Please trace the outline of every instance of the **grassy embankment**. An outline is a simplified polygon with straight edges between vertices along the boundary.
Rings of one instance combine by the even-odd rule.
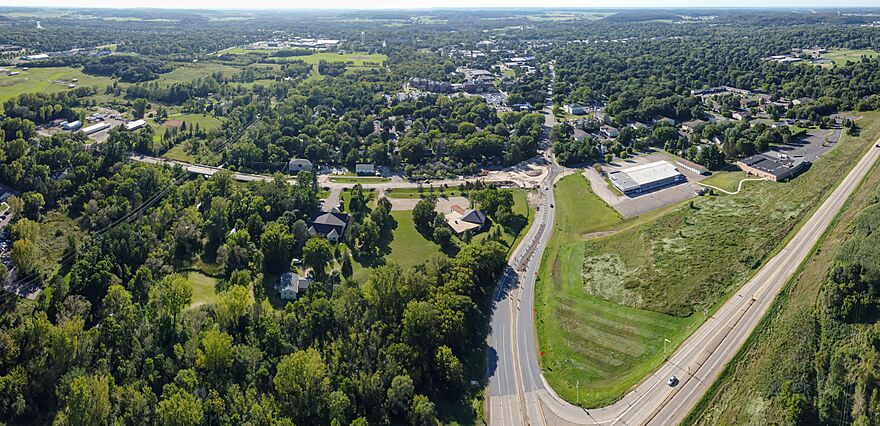
[[[786,285],[754,332],[683,424],[782,424],[785,418],[784,407],[777,398],[780,389],[787,380],[796,383],[810,382],[814,372],[813,365],[816,347],[816,323],[813,315],[822,286],[842,244],[854,234],[856,216],[868,206],[880,187],[880,167],[875,165],[857,190],[853,193],[820,241],[809,258]],[[863,119],[858,124],[871,128],[863,130],[862,137],[867,142],[879,136],[876,115],[872,126]]]
[[[613,402],[658,366],[663,361],[663,340],[670,339],[670,353],[704,320],[703,310],[712,311],[749,277],[791,234],[838,182],[873,141],[871,136],[877,132],[876,120],[865,122],[861,138],[842,137],[841,142],[801,176],[788,183],[756,182],[734,196],[708,196],[694,200],[693,208],[686,203],[623,222],[589,191],[589,186],[582,177],[569,177],[558,185],[557,228],[543,260],[536,298],[537,324],[545,375],[558,394],[573,402],[575,398],[575,383],[580,382],[580,400],[584,406],[598,406]],[[596,239],[584,240],[583,234],[613,227],[624,228],[612,235],[591,235]]]

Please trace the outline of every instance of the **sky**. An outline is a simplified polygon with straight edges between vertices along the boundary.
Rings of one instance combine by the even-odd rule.
[[[415,9],[438,8],[501,8],[538,7],[542,8],[565,7],[591,7],[595,8],[612,7],[727,7],[732,8],[755,7],[791,7],[800,8],[823,7],[839,8],[844,7],[880,7],[880,1],[876,0],[678,0],[533,0],[341,0],[207,0],[78,0],[71,2],[62,2],[58,0],[0,0],[0,6],[49,7],[57,7],[61,4],[66,8],[72,7],[85,8],[95,7],[110,8],[126,8],[143,7],[177,9],[367,9]]]

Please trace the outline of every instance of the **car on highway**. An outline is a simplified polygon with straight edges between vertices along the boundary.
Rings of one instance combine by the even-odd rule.
[[[668,386],[673,387],[677,385],[679,381],[679,379],[674,375],[668,379],[667,384]]]

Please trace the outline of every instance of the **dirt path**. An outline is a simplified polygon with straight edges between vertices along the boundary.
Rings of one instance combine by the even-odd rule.
[[[760,181],[767,180],[764,178],[746,178],[741,180],[738,184],[737,190],[735,192],[731,192],[715,186],[697,182],[696,183],[701,186],[714,189],[722,192],[729,195],[735,195],[739,193],[742,189],[743,183],[749,181]]]

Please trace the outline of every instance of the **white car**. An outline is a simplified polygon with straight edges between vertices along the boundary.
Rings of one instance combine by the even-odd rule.
[[[667,382],[668,386],[673,387],[677,385],[679,381],[679,379],[674,375],[670,377]]]

